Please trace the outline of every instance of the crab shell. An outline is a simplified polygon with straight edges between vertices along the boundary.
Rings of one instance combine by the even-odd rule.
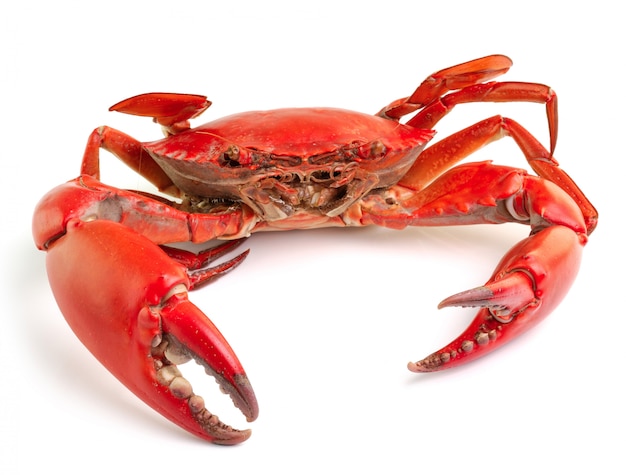
[[[232,115],[154,142],[144,144],[145,149],[182,191],[199,207],[205,199],[241,201],[248,205],[267,221],[283,219],[299,211],[316,212],[328,216],[337,216],[353,203],[373,189],[388,187],[398,182],[404,175],[433,135],[435,131],[419,129],[376,116],[334,108],[290,108],[270,111],[254,111]]]

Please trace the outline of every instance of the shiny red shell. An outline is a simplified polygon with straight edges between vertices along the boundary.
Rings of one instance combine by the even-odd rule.
[[[145,149],[170,177],[175,184],[188,195],[209,198],[223,198],[246,202],[267,215],[267,202],[277,202],[280,208],[286,202],[291,208],[324,209],[343,208],[347,202],[353,202],[372,189],[393,185],[406,173],[424,147],[433,136],[435,132],[410,127],[388,119],[356,112],[331,108],[291,108],[275,110],[246,112],[229,116],[157,141],[144,144]]]

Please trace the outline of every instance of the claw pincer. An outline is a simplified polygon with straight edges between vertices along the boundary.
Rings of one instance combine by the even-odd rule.
[[[579,267],[586,236],[563,226],[554,226],[542,230],[517,244],[503,258],[489,281],[483,286],[451,296],[440,303],[439,308],[451,306],[472,307],[482,307],[466,330],[448,345],[420,361],[408,364],[409,371],[418,372],[430,372],[461,365],[484,355],[529,330],[550,314],[565,296],[574,280]]]
[[[187,291],[191,286],[187,269],[146,237],[119,223],[100,219],[88,220],[70,219],[63,234],[47,244],[47,270],[51,287],[60,308],[70,326],[81,341],[106,368],[142,400],[164,416],[193,434],[218,444],[236,444],[250,437],[250,430],[236,430],[223,423],[205,407],[203,399],[194,393],[190,384],[182,375],[176,365],[194,359],[212,375],[250,422],[259,415],[256,398],[243,368],[229,345],[214,324],[194,305],[187,299]]]

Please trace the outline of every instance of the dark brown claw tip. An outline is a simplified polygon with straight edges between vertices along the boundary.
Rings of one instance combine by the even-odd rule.
[[[523,269],[515,269],[501,278],[489,282],[482,286],[455,294],[445,299],[439,304],[438,308],[454,306],[465,307],[481,307],[488,308],[495,317],[500,319],[502,323],[506,323],[510,320],[507,316],[513,315],[536,303],[537,299],[535,295],[535,283],[534,278],[530,272]]]
[[[204,402],[200,396],[193,395],[188,402],[195,419],[209,437],[211,437],[213,443],[224,445],[235,445],[245,441],[251,436],[251,429],[241,430],[235,429],[230,426],[225,424],[215,415],[210,413],[204,406]]]
[[[488,306],[491,299],[493,299],[494,295],[493,291],[487,287],[484,286],[458,293],[447,298],[438,304],[438,309],[454,306],[467,307]]]
[[[251,429],[241,430],[235,429],[228,425],[223,423],[217,416],[211,413],[205,408],[203,398],[195,394],[189,398],[188,403],[193,416],[207,434],[212,438],[214,443],[222,445],[234,445],[242,442],[248,439],[251,435]],[[229,385],[224,379],[214,375],[222,390],[230,396],[234,404],[242,413],[246,418],[248,422],[254,421],[258,416],[258,407],[256,398],[246,375],[237,375],[234,377],[236,388]]]
[[[229,394],[234,404],[246,418],[248,422],[252,422],[257,419],[259,413],[257,400],[247,376],[244,374],[238,374],[234,376],[235,387],[230,387],[224,380],[217,376],[214,376],[219,383],[222,390]]]

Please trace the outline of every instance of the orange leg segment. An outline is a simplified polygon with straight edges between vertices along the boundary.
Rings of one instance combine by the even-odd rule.
[[[469,362],[494,350],[532,328],[550,314],[566,295],[577,273],[583,248],[586,238],[563,226],[553,226],[542,230],[520,242],[508,252],[497,267],[490,280],[484,286],[461,293],[444,300],[439,307],[452,306],[473,306],[482,307],[466,330],[452,342],[420,361],[408,363],[408,369],[414,372],[430,372],[454,367]]]
[[[416,128],[431,129],[458,104],[482,102],[528,102],[545,103],[550,135],[550,153],[552,154],[556,146],[558,126],[557,97],[550,87],[541,84],[517,82],[490,82],[471,86],[432,101],[414,117],[406,123]]]
[[[513,63],[508,57],[501,55],[491,55],[447,68],[433,74],[421,83],[411,96],[394,102],[380,111],[378,115],[391,119],[398,119],[423,107],[450,91],[461,89],[487,81],[503,74],[509,70]]]
[[[251,422],[259,415],[257,401],[244,370],[230,346],[212,322],[187,299],[187,290],[191,285],[187,268],[173,260],[155,244],[126,226],[106,220],[85,221],[74,219],[68,222],[66,233],[49,245],[47,256],[47,268],[52,290],[65,318],[80,340],[108,370],[147,404],[182,428],[207,440],[221,444],[236,444],[250,437],[250,430],[237,430],[223,423],[206,408],[201,397],[195,394],[189,383],[180,373],[176,366],[193,358],[215,377],[222,390],[230,395],[234,403]]]
[[[440,141],[422,152],[412,167],[398,184],[417,191],[424,189],[430,183],[451,167],[487,144],[506,136],[512,137],[520,148],[529,164],[538,175],[551,181],[567,192],[580,208],[584,216],[588,235],[594,230],[597,223],[597,212],[593,206],[573,180],[561,169],[556,161],[552,156],[527,130],[514,120],[499,116],[495,116],[479,122]]]
[[[110,107],[109,111],[115,111],[137,116],[153,117],[155,122],[161,125],[166,135],[172,135],[189,128],[189,119],[193,119],[203,113],[211,104],[205,96],[192,94],[166,93],[146,93],[126,99]]]
[[[217,246],[203,250],[197,254],[192,252],[172,247],[162,245],[161,248],[166,254],[187,269],[190,283],[189,290],[193,290],[209,283],[235,268],[247,257],[249,250],[245,251],[232,259],[228,261],[209,268],[208,265],[224,255],[238,247],[245,239],[238,239],[227,241]]]
[[[161,168],[144,149],[142,143],[122,132],[104,125],[94,130],[89,137],[82,161],[81,174],[90,176],[100,181],[100,148],[109,151],[133,170],[145,178],[163,192],[179,198],[180,192]]]
[[[362,225],[373,224],[395,228],[410,226],[430,226],[516,222],[531,226],[531,235],[513,247],[504,257],[485,285],[453,295],[441,302],[440,306],[482,307],[466,331],[451,343],[422,361],[409,364],[409,369],[416,372],[430,372],[459,365],[486,354],[534,326],[549,314],[565,296],[573,282],[578,270],[583,248],[587,241],[587,218],[567,191],[546,179],[529,175],[523,170],[483,162],[459,165],[449,170],[420,191],[412,191],[400,185],[367,197],[360,204],[360,215],[352,209],[349,217],[360,221]]]

